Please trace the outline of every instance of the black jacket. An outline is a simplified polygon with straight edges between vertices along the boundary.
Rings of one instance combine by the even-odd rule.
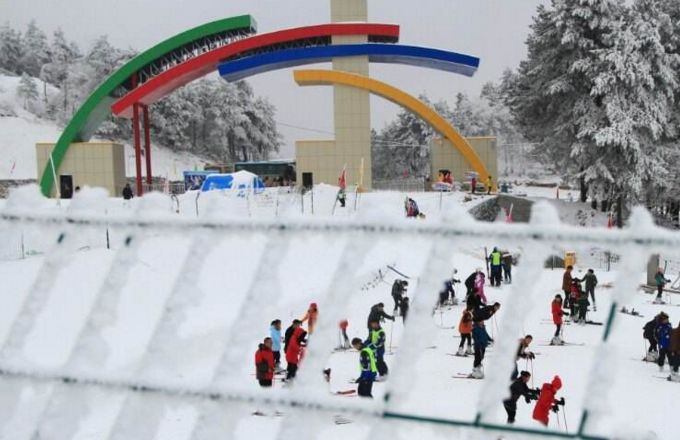
[[[287,347],[290,339],[294,330],[294,328],[292,325],[286,329],[284,337],[284,354],[287,350]]]
[[[392,297],[396,299],[400,299],[403,294],[403,288],[402,284],[400,280],[395,280],[393,284],[391,293]]]
[[[477,276],[477,272],[475,271],[465,280],[464,285],[469,289],[473,289],[474,287],[475,280]]]
[[[647,339],[651,339],[649,338],[655,339],[655,330],[658,324],[657,319],[655,318],[648,322],[647,322],[643,328],[643,337]]]
[[[384,319],[389,319],[394,321],[394,317],[384,312],[384,310],[380,310],[377,304],[372,307],[368,316],[367,322],[367,326],[370,327],[370,322],[376,320],[381,321]]]
[[[582,281],[585,281],[585,285],[586,289],[594,289],[595,287],[598,283],[597,277],[593,274],[588,273],[583,277]]]
[[[503,402],[507,404],[516,405],[518,399],[522,396],[528,397],[529,389],[525,382],[524,382],[521,377],[515,380],[510,387],[511,396]]]
[[[133,198],[133,193],[131,189],[132,188],[125,186],[122,192],[123,197],[125,200],[129,200]]]
[[[477,322],[481,321],[485,321],[491,318],[495,313],[493,305],[488,305],[475,309],[473,312],[473,320]]]

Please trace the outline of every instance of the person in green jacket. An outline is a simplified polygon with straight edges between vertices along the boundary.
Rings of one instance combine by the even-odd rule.
[[[502,255],[498,248],[494,247],[491,253],[488,258],[490,263],[490,276],[491,286],[499,287],[501,283],[502,271],[501,263],[502,261]]]
[[[665,278],[664,271],[661,267],[659,267],[655,276],[655,281],[657,288],[657,295],[654,301],[656,303],[663,303],[662,296],[663,290],[666,283],[670,282],[670,280]]]

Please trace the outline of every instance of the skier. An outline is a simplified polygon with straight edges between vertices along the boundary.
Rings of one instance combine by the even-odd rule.
[[[259,344],[258,349],[255,354],[256,377],[261,387],[272,387],[275,365],[274,356],[272,350],[272,338],[266,337],[263,342],[264,343]]]
[[[443,287],[439,294],[439,307],[443,307],[449,300],[450,297],[452,305],[456,305],[457,303],[455,296],[454,284],[461,282],[453,277],[448,279],[444,282]]]
[[[512,254],[508,252],[502,253],[502,265],[504,280],[505,284],[510,284],[512,281],[512,272],[511,274],[512,267]]]
[[[680,376],[679,372],[680,366],[680,323],[677,328],[673,329],[671,333],[670,350],[670,359],[669,363],[671,367],[671,373],[668,380],[676,382],[680,382]]]
[[[573,278],[568,303],[568,305],[572,319],[577,322],[578,318],[576,312],[578,305],[578,300],[580,296],[581,288],[578,279]]]
[[[531,360],[535,359],[535,354],[528,349],[533,339],[532,335],[527,335],[519,340],[518,347],[516,354],[515,368],[511,377],[513,381],[517,379],[518,375],[517,361],[520,359],[524,359]]]
[[[474,272],[466,278],[464,284],[467,290],[466,293],[466,298],[468,297],[474,292],[475,288],[475,282],[479,273],[483,273],[481,268],[476,268]]]
[[[280,364],[281,352],[280,354],[281,346],[281,319],[276,319],[271,322],[270,329],[270,336],[272,340],[272,350],[276,369],[280,369]]]
[[[338,348],[344,350],[349,349],[350,345],[349,339],[347,333],[348,324],[348,320],[344,319],[339,322],[340,335],[342,339],[342,341]]]
[[[551,341],[551,345],[563,345],[563,342],[561,338],[561,330],[563,323],[563,315],[567,314],[562,308],[562,298],[560,294],[556,294],[551,306],[553,321],[556,327],[556,330],[554,336]]]
[[[408,285],[408,281],[397,279],[393,282],[391,294],[394,301],[394,305],[393,314],[399,309],[400,302],[403,295],[405,291],[405,287]]]
[[[538,400],[533,412],[533,419],[538,421],[548,427],[549,419],[549,411],[552,410],[557,413],[559,404],[564,405],[564,399],[558,400],[554,399],[556,394],[561,388],[562,384],[560,377],[555,375],[551,383],[543,383]]]
[[[501,307],[500,303],[496,302],[492,305],[485,306],[475,309],[473,312],[473,322],[480,322],[485,321],[491,318]]]
[[[660,316],[656,315],[653,319],[646,323],[643,329],[643,338],[649,342],[649,347],[645,358],[644,359],[645,361],[656,362],[658,359],[657,342],[655,332],[660,320]]]
[[[571,295],[572,281],[573,281],[571,273],[573,269],[573,266],[569,265],[564,272],[563,277],[562,289],[565,295],[563,307],[567,310],[570,306],[569,303],[570,293]]]
[[[455,354],[458,356],[464,356],[469,354],[473,354],[472,347],[471,349],[472,341],[473,313],[474,306],[468,303],[465,310],[464,310],[460,320],[458,329],[461,337],[461,341],[459,345],[458,352]],[[467,349],[464,353],[464,346],[467,341]]]
[[[367,397],[372,398],[372,387],[378,373],[375,356],[374,352],[369,347],[365,346],[359,338],[354,338],[352,341],[352,345],[356,350],[360,352],[360,365],[361,375],[356,381],[358,384],[357,394],[362,397]]]
[[[370,338],[371,325],[371,321],[376,321],[380,322],[384,319],[388,319],[394,321],[395,321],[394,316],[384,313],[384,303],[381,302],[372,306],[369,313],[367,321],[367,327],[369,331],[369,336]]]
[[[402,322],[405,323],[405,320],[407,316],[410,305],[410,302],[408,297],[403,297],[401,302],[400,305],[400,313],[402,317]]]
[[[481,271],[477,273],[477,276],[475,280],[475,290],[479,297],[482,303],[485,304],[487,303],[487,299],[484,292],[485,278],[485,273]]]
[[[660,266],[655,275],[655,281],[657,288],[657,295],[653,303],[659,304],[663,304],[662,294],[666,283],[669,283],[671,280],[665,278],[664,271]]]
[[[501,259],[502,255],[498,248],[494,247],[491,253],[488,258],[488,260],[490,263],[490,270],[491,286],[499,287],[501,283],[502,268],[501,267]]]
[[[364,346],[369,347],[375,355],[377,369],[381,379],[385,379],[389,371],[387,364],[384,360],[386,336],[384,329],[381,328],[378,320],[370,321],[371,329],[370,336],[368,340],[364,342]]]
[[[408,197],[406,197],[405,206],[406,217],[409,218],[415,218],[420,217],[421,214],[418,207],[417,203],[412,199]]]
[[[538,397],[538,390],[529,389],[527,385],[530,379],[531,375],[528,371],[522,371],[519,375],[519,377],[515,379],[510,387],[510,397],[502,402],[508,416],[507,421],[508,424],[514,424],[517,408],[517,402],[520,397],[524,396],[526,403],[529,404],[532,400],[536,400]]]
[[[473,371],[468,377],[478,379],[484,379],[484,374],[482,370],[482,365],[486,349],[491,339],[486,331],[483,321],[474,321],[472,331],[472,336],[474,340],[474,356]]]
[[[585,281],[585,289],[586,295],[588,295],[592,298],[593,308],[595,312],[597,310],[596,305],[595,295],[594,291],[598,283],[598,281],[593,269],[588,269],[587,274],[583,277],[582,281]]]
[[[659,370],[663,371],[665,360],[669,353],[670,347],[670,340],[672,328],[671,323],[670,325],[668,315],[663,312],[659,313],[659,323],[655,330],[655,335],[659,348],[659,354],[657,362],[659,366]]]
[[[307,311],[301,321],[302,322],[308,321],[308,332],[310,335],[314,333],[315,325],[318,319],[318,309],[316,303],[311,303]]]
[[[298,365],[302,358],[303,354],[303,348],[306,344],[306,339],[307,332],[300,327],[300,321],[296,320],[298,324],[293,330],[287,344],[286,351],[285,350],[287,365],[287,373],[286,380],[292,380],[296,375]]]

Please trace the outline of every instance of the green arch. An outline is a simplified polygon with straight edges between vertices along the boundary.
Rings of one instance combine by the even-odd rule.
[[[111,113],[111,105],[117,98],[110,96],[131,78],[133,74],[162,57],[199,39],[225,32],[244,30],[251,32],[256,32],[257,26],[255,19],[250,15],[242,15],[219,20],[190,29],[161,42],[149,49],[141,53],[114,72],[101,84],[95,89],[77,111],[63,131],[52,151],[52,159],[55,169],[58,170],[71,143],[89,140],[98,127]],[[48,197],[53,184],[52,168],[48,160],[40,180],[41,192]]]

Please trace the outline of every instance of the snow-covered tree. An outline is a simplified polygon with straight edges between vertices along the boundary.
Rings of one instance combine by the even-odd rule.
[[[20,73],[20,61],[22,54],[22,42],[21,33],[11,28],[6,21],[0,28],[0,68],[1,68],[13,73]]]
[[[27,109],[29,108],[29,104],[35,101],[39,97],[37,86],[34,79],[25,73],[23,73],[21,77],[20,81],[17,87],[17,95],[23,99],[24,103],[24,108]]]
[[[22,40],[22,55],[19,62],[22,71],[33,77],[39,77],[42,66],[50,61],[50,51],[46,35],[36,24],[33,19],[28,25]]]

